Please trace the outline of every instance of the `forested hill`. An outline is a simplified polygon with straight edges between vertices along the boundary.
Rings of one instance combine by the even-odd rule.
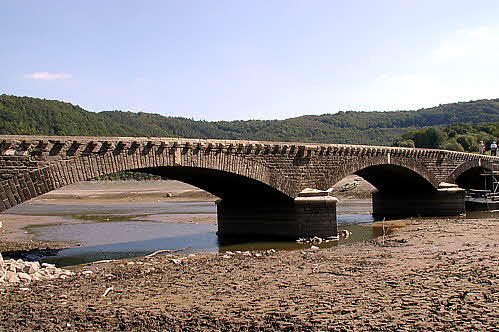
[[[0,134],[54,135],[102,135],[119,136],[131,134],[134,132],[128,128],[124,128],[120,124],[109,121],[97,113],[90,112],[72,104],[53,100],[49,100],[27,97],[20,97],[5,95],[0,95]]]
[[[27,97],[0,95],[0,134],[79,135],[116,136],[169,136],[195,138],[246,139],[279,141],[290,141],[388,145],[394,142],[406,129],[430,126],[442,126],[460,122],[470,123],[491,122],[499,121],[499,99],[476,101],[443,105],[437,107],[415,111],[383,112],[342,112],[317,116],[309,115],[283,120],[220,121],[216,122],[200,121],[177,117],[169,117],[155,114],[114,111],[97,113],[90,112],[68,103]]]

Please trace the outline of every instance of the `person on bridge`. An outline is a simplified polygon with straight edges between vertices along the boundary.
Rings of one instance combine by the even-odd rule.
[[[491,155],[494,156],[498,155],[497,154],[497,144],[495,140],[491,143],[490,147],[491,151]]]
[[[479,144],[479,153],[484,154],[485,154],[485,149],[486,147],[483,140],[481,140]]]

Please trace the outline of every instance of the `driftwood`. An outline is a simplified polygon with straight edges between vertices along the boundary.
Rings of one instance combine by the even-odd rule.
[[[111,259],[106,259],[104,260],[96,261],[91,264],[97,264],[104,263],[113,262],[117,260]]]
[[[145,256],[145,258],[148,258],[156,256],[157,254],[164,253],[173,253],[183,251],[188,249],[192,247],[193,246],[186,246],[188,247],[178,249],[170,250],[169,249],[163,250],[159,250],[150,254]]]
[[[102,296],[103,297],[107,296],[109,292],[113,290],[113,287],[110,287],[106,289]]]

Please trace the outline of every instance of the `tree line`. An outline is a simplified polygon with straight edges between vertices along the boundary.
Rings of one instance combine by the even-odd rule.
[[[380,112],[339,112],[334,114],[308,115],[282,120],[212,121],[195,120],[185,118],[140,112],[108,111],[98,113],[90,112],[76,105],[60,101],[18,96],[0,95],[0,134],[55,135],[72,136],[127,136],[205,138],[332,143],[383,145],[411,145],[410,141],[414,142],[414,146],[427,145],[457,149],[470,149],[472,140],[481,134],[470,131],[468,136],[455,129],[456,134],[446,132],[443,128],[454,123],[466,123],[474,126],[484,122],[499,122],[499,99],[483,100],[442,105],[436,107],[414,111]],[[435,126],[437,132],[419,133],[421,127]]]
[[[442,127],[428,127],[409,130],[403,133],[393,144],[395,146],[407,147],[443,149],[456,151],[479,152],[480,141],[483,141],[487,150],[490,150],[490,144],[499,137],[499,122],[493,122],[491,123],[472,124],[468,123],[458,123]]]

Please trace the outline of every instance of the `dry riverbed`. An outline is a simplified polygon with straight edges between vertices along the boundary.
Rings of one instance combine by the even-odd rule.
[[[495,331],[499,323],[499,233],[496,219],[458,219],[396,220],[386,224],[392,229],[407,224],[385,239],[317,250],[198,255],[162,254],[149,258],[107,262],[69,268],[74,274],[67,277],[23,283],[0,283],[0,330],[179,330],[278,330],[301,331],[330,330],[464,330]],[[48,194],[30,203],[37,204],[97,204],[102,201],[120,204],[128,202],[159,200],[214,200],[213,196],[178,183],[105,184],[96,192],[96,184],[87,183]],[[63,247],[74,244],[41,242],[25,231],[27,226],[81,221],[60,217],[0,214],[4,226],[1,233],[0,251]],[[358,191],[345,193],[343,199],[362,198],[373,188],[362,183]],[[215,223],[212,215],[197,215],[197,222]],[[181,214],[176,222],[193,223],[192,217]]]
[[[83,329],[106,330],[288,330],[292,331],[323,330],[470,330],[495,331],[499,323],[499,280],[498,229],[496,220],[441,219],[420,221],[416,220],[387,239],[329,249],[253,254],[178,256],[159,255],[149,258],[103,263],[70,268],[76,274],[67,279],[34,282],[26,285],[2,285],[0,293],[0,326],[6,330],[62,330]]]

